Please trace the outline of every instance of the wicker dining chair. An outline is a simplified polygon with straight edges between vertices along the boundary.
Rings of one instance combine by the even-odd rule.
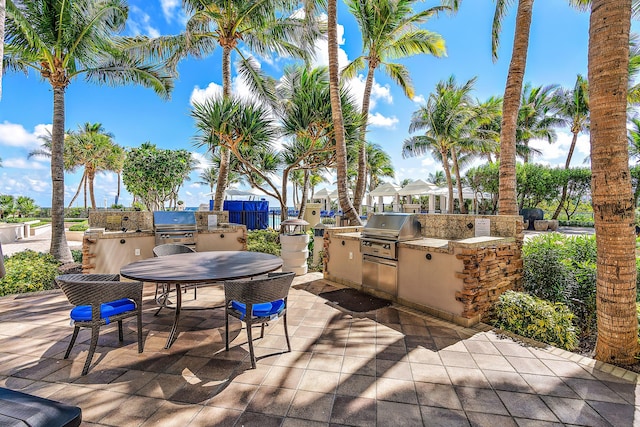
[[[172,243],[158,245],[153,248],[153,253],[155,257],[165,256],[179,254],[196,252],[193,248],[182,244]],[[160,306],[154,315],[158,315],[162,308],[166,307],[170,289],[169,285],[165,283],[156,283],[155,300]],[[197,299],[197,286],[193,285],[194,293],[194,299]],[[184,287],[186,293],[188,285]],[[161,296],[158,296],[159,292]]]
[[[143,352],[142,333],[142,303],[143,283],[138,281],[120,281],[119,274],[68,274],[57,276],[55,280],[64,293],[71,304],[75,306],[71,311],[70,316],[74,325],[73,335],[63,359],[67,359],[78,335],[80,328],[90,328],[92,332],[89,351],[83,368],[82,375],[86,375],[88,371],[97,345],[100,327],[115,321],[118,322],[119,341],[123,342],[123,319],[131,317],[137,317],[138,353]]]
[[[256,368],[256,363],[253,345],[252,330],[252,325],[261,324],[261,339],[264,335],[264,329],[265,323],[275,320],[279,317],[283,317],[285,335],[288,351],[291,351],[286,319],[286,313],[288,293],[295,275],[293,272],[279,273],[270,273],[265,277],[242,280],[224,281],[225,299],[225,329],[226,351],[229,351],[229,315],[245,322],[246,326],[252,368]]]

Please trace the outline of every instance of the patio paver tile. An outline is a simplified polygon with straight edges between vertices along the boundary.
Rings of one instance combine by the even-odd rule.
[[[468,412],[466,413],[472,427],[493,427],[497,426],[504,427],[517,427],[516,423],[511,417],[502,415],[498,415],[480,412]]]
[[[337,394],[351,396],[369,398],[376,398],[376,388],[377,386],[375,377],[355,374],[341,374],[340,378],[340,382],[337,389]]]
[[[451,409],[462,410],[463,408],[457,393],[452,385],[424,383],[416,383],[416,389],[418,398],[420,405],[424,406],[441,407]]]
[[[449,427],[454,426],[459,427],[470,426],[464,411],[444,408],[425,406],[420,407],[422,417],[423,425],[431,427]]]
[[[573,378],[563,378],[563,381],[577,393],[582,399],[616,403],[626,403],[624,399],[604,384],[598,381]]]
[[[191,421],[187,424],[182,424],[191,427],[208,427],[214,424],[221,427],[233,427],[242,414],[242,411],[226,408],[210,406],[201,408],[196,407],[193,409],[202,409],[193,415]],[[164,419],[173,419],[172,411],[166,410],[166,415],[160,419],[157,425],[162,426],[161,421]],[[185,413],[177,412],[185,420],[191,413]]]
[[[483,373],[491,385],[495,390],[499,390],[529,393],[535,393],[531,387],[520,374],[513,372],[497,371],[485,369]]]
[[[103,424],[118,426],[134,426],[141,425],[150,417],[164,404],[164,400],[138,396],[131,396],[124,401],[117,411],[110,412],[98,421]]]
[[[549,396],[540,396],[562,423],[590,426],[600,427],[609,426],[611,425],[604,419],[592,408],[583,400]]]
[[[568,386],[562,379],[554,376],[539,375],[533,374],[521,374],[522,377],[538,395],[543,395],[559,397],[574,398],[579,398],[575,391]]]
[[[594,408],[596,412],[614,426],[627,426],[636,425],[640,419],[640,409],[627,404],[614,403],[598,401],[588,401],[589,405]]]
[[[375,397],[379,400],[389,401],[413,404],[417,404],[418,400],[416,392],[416,388],[413,381],[408,381],[389,378],[378,378],[375,385],[376,391]]]
[[[295,395],[291,405],[287,414],[288,417],[299,418],[314,421],[329,422],[333,405],[334,396],[335,395],[302,390],[298,390]]]
[[[422,425],[422,417],[419,405],[396,402],[382,401],[377,401],[377,425],[383,426],[406,427],[412,427]]]
[[[460,386],[468,386],[482,388],[491,388],[490,384],[480,369],[474,368],[450,367],[446,367],[446,370],[450,378],[453,385]]]
[[[355,426],[368,427],[376,424],[376,400],[358,397],[339,395],[334,400],[330,421],[333,423]]]
[[[557,422],[552,422],[536,420],[517,418],[515,418],[516,424],[517,422],[518,427],[564,427],[565,425],[561,423]]]
[[[511,415],[515,417],[534,419],[538,420],[555,422],[559,421],[553,413],[538,396],[531,394],[497,390],[497,393]]]
[[[247,411],[267,414],[277,416],[285,416],[287,412],[295,394],[295,390],[268,386],[260,386],[256,391],[247,407]]]
[[[237,383],[231,382],[222,386],[206,403],[207,406],[214,406],[239,410],[244,410],[252,399],[257,390],[256,387],[250,384]]]
[[[292,389],[297,389],[301,379],[304,373],[304,369],[295,368],[291,368],[284,366],[272,366],[262,383],[262,385]]]
[[[501,415],[509,415],[507,410],[494,390],[469,387],[456,387],[455,389],[461,404],[465,411],[477,412]]]
[[[523,357],[507,356],[507,359],[517,372],[525,374],[532,374],[541,375],[554,376],[554,373],[541,361],[536,358],[530,357]]]
[[[340,374],[333,372],[328,372],[313,370],[306,370],[303,375],[298,387],[299,390],[313,391],[333,394],[337,387]]]

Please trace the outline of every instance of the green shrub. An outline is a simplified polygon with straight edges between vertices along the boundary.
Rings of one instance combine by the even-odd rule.
[[[73,260],[75,263],[82,263],[82,257],[83,259],[82,250],[71,250],[72,254]]]
[[[280,256],[280,245],[278,240],[279,234],[276,230],[270,229],[264,230],[251,230],[247,232],[247,250],[252,251],[261,252]]]
[[[89,225],[87,221],[84,221],[77,224],[75,224],[69,227],[69,231],[86,231],[89,227]]]
[[[496,306],[496,318],[494,322],[495,326],[522,336],[568,350],[574,350],[578,343],[576,329],[572,322],[574,315],[564,304],[545,301],[525,293],[508,291],[501,295]]]
[[[581,336],[585,337],[590,335],[596,328],[596,264],[593,262],[584,261],[580,263],[576,263],[573,272],[575,279],[573,286],[569,290],[569,298],[567,304],[576,317],[575,321],[580,330]]]
[[[0,296],[14,294],[39,291],[43,290],[54,289],[54,279],[58,273],[58,268],[59,264],[51,254],[40,253],[30,250],[26,250],[17,253],[10,257],[5,257],[6,276],[0,280]]]
[[[529,240],[523,247],[524,278],[523,282],[524,290],[542,299],[554,302],[566,302],[569,298],[569,289],[574,286],[575,280],[569,268],[563,261],[564,257],[562,243],[558,238],[559,234],[555,233],[548,233]]]

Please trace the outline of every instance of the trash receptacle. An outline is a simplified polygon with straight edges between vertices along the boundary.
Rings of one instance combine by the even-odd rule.
[[[281,251],[281,257],[283,260],[282,272],[293,272],[297,275],[302,275],[307,273],[308,266],[307,266],[309,235],[302,229],[310,223],[301,219],[289,219],[282,222],[281,224],[286,232],[280,235]]]

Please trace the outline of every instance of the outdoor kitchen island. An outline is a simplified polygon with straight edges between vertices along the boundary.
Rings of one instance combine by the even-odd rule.
[[[228,212],[190,212],[196,218],[192,230],[182,233],[190,237],[186,239],[179,239],[178,231],[166,238],[168,231],[158,229],[158,224],[154,223],[153,212],[141,211],[106,211],[90,212],[89,220],[90,228],[85,233],[83,240],[83,256],[82,269],[84,273],[113,274],[119,273],[121,267],[132,262],[154,257],[152,249],[160,243],[179,243],[191,245],[198,252],[223,250],[227,251],[246,250],[246,225],[228,223]],[[215,225],[208,225],[211,214],[217,216]]]
[[[440,214],[419,214],[414,216],[420,224],[420,235],[410,240],[400,240],[396,242],[396,287],[390,287],[387,279],[378,286],[367,283],[367,268],[363,263],[368,248],[362,246],[364,227],[344,227],[326,228],[324,236],[324,278],[417,309],[464,326],[475,324],[485,317],[501,293],[508,289],[517,289],[521,286],[522,274],[521,250],[523,239],[521,216],[452,215]]]

